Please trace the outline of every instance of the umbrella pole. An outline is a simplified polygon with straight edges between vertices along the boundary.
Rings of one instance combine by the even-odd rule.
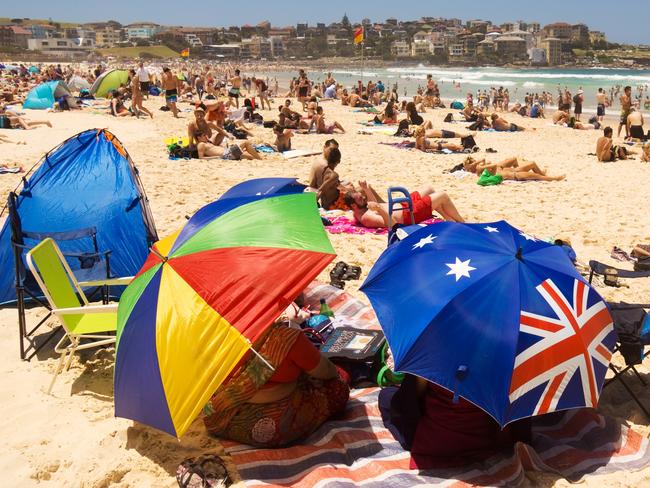
[[[275,368],[262,356],[251,346],[250,349],[259,359],[273,371],[275,371]]]

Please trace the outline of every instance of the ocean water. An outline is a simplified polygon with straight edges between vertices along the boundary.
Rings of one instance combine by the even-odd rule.
[[[488,90],[492,87],[509,89],[511,103],[522,101],[527,93],[551,92],[555,101],[559,89],[568,88],[574,95],[579,88],[584,90],[585,107],[595,107],[595,99],[598,88],[604,88],[608,94],[611,87],[620,86],[621,91],[624,86],[629,85],[633,87],[633,95],[637,96],[639,88],[644,89],[643,96],[644,101],[650,87],[650,70],[615,68],[561,69],[517,69],[492,67],[478,68],[445,68],[421,65],[416,67],[393,67],[382,69],[372,68],[362,73],[360,69],[331,69],[334,78],[345,86],[353,86],[362,76],[366,82],[370,79],[383,81],[386,86],[398,84],[398,94],[412,96],[419,86],[425,86],[427,74],[431,74],[440,87],[442,99],[465,99],[468,91],[476,95],[477,90]],[[308,71],[308,76],[315,81],[323,81],[327,72],[316,71]],[[280,72],[277,77],[280,82],[286,82],[298,73]],[[618,105],[617,99],[614,106]]]

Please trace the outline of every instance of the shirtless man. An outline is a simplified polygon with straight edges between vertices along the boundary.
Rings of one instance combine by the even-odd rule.
[[[240,70],[236,68],[235,72],[235,76],[230,79],[231,87],[228,93],[229,103],[228,107],[235,106],[238,110],[239,106],[239,99],[241,88],[242,80],[240,74]]]
[[[613,135],[613,129],[610,127],[606,127],[603,132],[603,136],[597,140],[596,153],[599,162],[613,162],[617,159],[627,160],[628,150],[624,147],[613,145],[612,137]]]
[[[492,128],[497,131],[512,132],[525,131],[525,128],[509,122],[495,113],[491,114]]]
[[[606,113],[606,107],[608,104],[608,100],[607,95],[603,88],[599,88],[596,96],[597,102],[597,115],[599,122],[602,122]]]
[[[143,97],[141,89],[142,83],[136,73],[137,72],[133,69],[130,70],[131,76],[132,109],[138,119],[141,111],[147,114],[153,119],[153,113],[143,106]]]
[[[570,115],[567,111],[561,110],[559,110],[553,114],[553,123],[556,125],[563,125],[568,123],[570,116]]]
[[[341,124],[336,121],[329,123],[325,123],[325,117],[322,106],[318,106],[316,110],[316,115],[312,118],[312,122],[309,128],[310,131],[315,124],[316,128],[316,132],[319,134],[334,134],[336,130],[340,131],[341,133],[345,133],[345,129],[343,128]]]
[[[631,91],[631,86],[626,86],[623,93],[619,99],[621,106],[621,111],[620,120],[617,132],[617,137],[620,136],[621,130],[624,126],[626,131],[626,138],[629,137],[629,131],[627,121],[629,115],[632,102]]]
[[[165,93],[166,106],[172,111],[174,117],[178,119],[178,110],[176,106],[177,98],[178,98],[177,83],[178,79],[177,78],[168,67],[163,68],[162,82]]]
[[[411,222],[410,214],[407,208],[401,212],[394,212],[392,218],[393,224],[397,223],[407,225],[416,224],[431,218],[433,211],[439,213],[445,220],[455,222],[464,222],[464,220],[449,197],[445,192],[435,192],[432,186],[428,186],[419,191],[410,193],[413,204],[413,211],[415,222]],[[365,181],[359,181],[360,191],[348,191],[345,195],[345,203],[352,209],[356,221],[366,228],[385,228],[389,226],[389,219],[388,204],[379,202]]]
[[[268,109],[268,110],[272,110],[268,96],[268,86],[264,80],[253,77],[252,82],[256,88],[257,94],[262,111],[265,109],[265,103]]]
[[[256,159],[259,160],[263,158],[260,155],[249,141],[244,141],[237,145],[233,145],[226,147],[215,145],[209,141],[207,133],[198,130],[195,135],[197,142],[197,150],[200,159],[212,159],[239,160],[243,159],[250,160]]]
[[[235,137],[216,124],[206,121],[205,112],[202,108],[197,108],[194,112],[195,120],[188,124],[188,137],[190,145],[196,145],[198,142],[196,134],[200,132],[206,135],[209,142],[215,145],[220,146],[226,138],[234,141]]]
[[[646,135],[643,127],[644,123],[644,119],[642,113],[634,107],[630,107],[630,112],[627,119],[627,131],[629,135],[629,139],[635,139],[646,140]]]

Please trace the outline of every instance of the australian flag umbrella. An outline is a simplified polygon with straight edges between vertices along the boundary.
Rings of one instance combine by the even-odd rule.
[[[615,343],[612,319],[605,303],[577,271],[562,248],[546,243],[502,221],[488,224],[440,223],[424,227],[388,248],[373,267],[361,289],[368,296],[382,326],[394,357],[396,371],[407,372],[419,376],[445,388],[482,408],[503,426],[518,419],[566,409],[596,406]]]

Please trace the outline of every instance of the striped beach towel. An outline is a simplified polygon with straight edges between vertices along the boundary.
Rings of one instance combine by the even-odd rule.
[[[294,486],[300,488],[349,488],[361,486],[366,488],[428,486],[432,485],[449,487],[482,486],[517,486],[523,483],[526,470],[551,473],[576,482],[587,474],[604,474],[620,471],[633,471],[647,466],[650,461],[650,452],[648,439],[614,420],[603,416],[591,410],[572,410],[563,414],[535,420],[531,445],[518,443],[511,453],[493,457],[484,463],[454,469],[419,471],[409,469],[411,455],[403,450],[383,423],[377,402],[379,388],[353,390],[344,418],[327,422],[300,445],[279,449],[257,449],[227,441],[223,443],[237,468],[240,476],[248,487]]]

